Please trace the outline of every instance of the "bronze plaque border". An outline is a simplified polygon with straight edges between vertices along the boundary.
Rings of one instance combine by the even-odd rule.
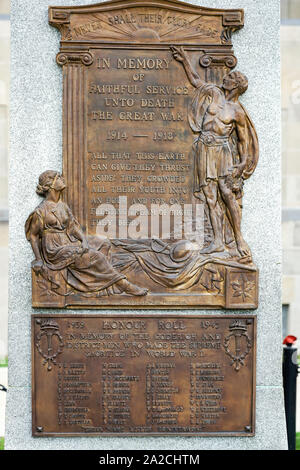
[[[256,429],[256,373],[257,327],[257,316],[252,314],[248,315],[217,315],[181,315],[171,314],[163,315],[146,313],[145,315],[137,314],[121,314],[117,315],[91,314],[51,314],[47,315],[43,314],[32,314],[31,319],[31,343],[32,365],[32,437],[76,437],[137,437],[180,437],[254,437]],[[202,319],[231,319],[235,320],[242,319],[249,319],[253,320],[253,354],[252,387],[252,396],[251,431],[247,432],[229,432],[223,431],[222,432],[184,433],[116,433],[45,433],[38,431],[36,427],[35,386],[35,363],[34,358],[35,354],[35,345],[34,336],[35,320],[39,318],[49,318],[53,319],[64,318],[69,318],[78,319],[82,317],[87,319],[90,318],[141,318],[182,319],[193,319],[197,318]]]

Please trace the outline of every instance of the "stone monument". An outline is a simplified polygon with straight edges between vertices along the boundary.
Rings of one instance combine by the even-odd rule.
[[[61,1],[49,9],[49,26],[46,16],[49,5],[41,1],[34,15],[23,1],[12,1],[11,205],[10,362],[6,447],[14,449],[129,449],[140,448],[140,435],[147,438],[147,449],[286,449],[281,379],[280,216],[280,157],[279,2],[275,0],[265,7],[262,1],[236,0],[185,3],[176,1],[125,2],[120,0],[90,5],[82,0],[65,6]],[[30,280],[29,247],[22,238],[20,228],[25,223],[26,235],[34,254]],[[37,192],[45,201],[34,201],[32,188],[38,179]],[[92,364],[97,364],[102,377],[94,376]],[[25,182],[19,202],[18,181]],[[61,42],[58,53],[59,38],[50,25],[59,29]],[[211,404],[203,409],[202,398]],[[169,216],[169,225],[159,224]],[[133,399],[139,412],[131,407]]]

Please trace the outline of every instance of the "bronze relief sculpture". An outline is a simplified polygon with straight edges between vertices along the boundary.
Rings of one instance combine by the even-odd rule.
[[[32,263],[32,267],[36,275],[40,275],[51,284],[54,293],[65,295],[61,290],[63,284],[67,284],[70,288],[85,294],[96,293],[97,296],[106,295],[112,295],[115,288],[118,293],[124,292],[129,295],[139,296],[147,294],[147,289],[139,287],[127,281],[125,276],[114,269],[109,260],[109,252],[110,248],[108,240],[102,240],[97,237],[86,237],[67,204],[61,201],[61,194],[66,185],[64,179],[57,171],[46,171],[40,175],[36,192],[46,199],[32,212],[26,222],[25,228],[27,238],[30,242],[36,258]]]
[[[250,436],[255,432],[255,379],[256,317],[252,315],[178,315],[174,309],[256,309],[258,304],[258,269],[241,229],[244,182],[253,174],[258,162],[258,141],[254,125],[239,99],[249,86],[246,76],[234,70],[237,63],[232,47],[232,34],[244,25],[243,9],[228,10],[204,8],[174,0],[113,0],[88,6],[49,7],[49,23],[61,32],[61,44],[56,60],[63,70],[63,172],[48,170],[40,174],[36,192],[44,199],[29,216],[24,227],[35,257],[32,263],[32,305],[39,308],[170,309],[172,314],[84,314],[53,313],[32,315],[33,401],[33,436],[78,435],[119,435]]]
[[[196,89],[191,105],[189,115],[189,123],[193,131],[200,134],[194,145],[195,160],[194,165],[195,176],[194,185],[194,197],[200,197],[199,193],[203,192],[209,210],[210,220],[213,231],[213,239],[209,246],[202,250],[203,255],[226,251],[223,228],[225,216],[229,222],[234,235],[235,243],[242,262],[251,262],[251,252],[241,233],[241,223],[242,213],[241,206],[238,202],[242,196],[243,181],[251,176],[256,167],[258,159],[258,140],[254,126],[248,114],[238,99],[248,89],[248,78],[240,72],[234,70],[223,78],[222,87],[203,81],[191,63],[188,56],[182,47],[171,47],[175,59],[182,63],[189,80]]]
[[[98,5],[49,8],[49,23],[61,30],[62,40],[57,62],[63,69],[63,175],[67,184],[65,190],[62,175],[48,171],[40,176],[41,193],[46,199],[29,217],[26,224],[26,233],[36,257],[32,267],[33,307],[150,308],[180,308],[184,307],[254,309],[258,303],[258,271],[241,229],[243,185],[255,170],[258,160],[258,141],[254,125],[239,99],[248,88],[248,80],[242,73],[234,71],[237,61],[232,49],[232,33],[244,26],[244,10],[221,10],[199,7],[174,0],[131,1],[114,0]],[[193,229],[199,225],[202,231],[202,240]]]

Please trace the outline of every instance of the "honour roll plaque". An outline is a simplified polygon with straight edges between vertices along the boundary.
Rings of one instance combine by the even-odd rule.
[[[254,435],[256,319],[252,316],[202,316],[114,315],[60,315],[36,316],[32,317],[33,390],[33,436],[103,435],[230,435],[247,436]]]

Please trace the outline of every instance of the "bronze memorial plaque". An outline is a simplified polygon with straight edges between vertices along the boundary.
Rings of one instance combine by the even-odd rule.
[[[108,435],[201,435],[252,436],[255,431],[255,370],[256,320],[254,316],[236,316],[120,315],[66,315],[32,316],[33,393],[33,436]]]
[[[254,125],[239,98],[248,88],[247,76],[235,69],[237,63],[232,44],[232,33],[244,26],[243,9],[223,10],[204,8],[173,0],[116,0],[85,7],[49,7],[49,23],[60,30],[61,40],[57,63],[62,66],[63,82],[63,176],[56,169],[46,170],[39,177],[37,192],[44,200],[30,215],[26,223],[26,234],[36,258],[32,263],[33,307],[152,308],[189,307],[239,309],[256,309],[258,301],[258,272],[249,247],[241,230],[243,185],[254,171],[258,161],[258,141]]]

